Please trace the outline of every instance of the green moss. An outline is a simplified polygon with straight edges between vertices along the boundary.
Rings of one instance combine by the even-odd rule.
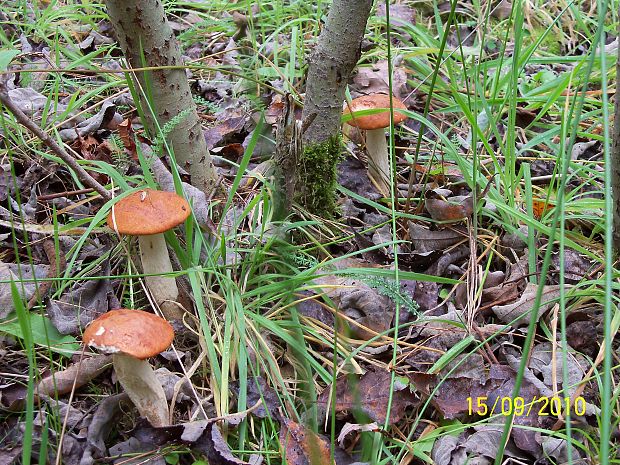
[[[295,201],[304,207],[310,212],[324,218],[332,218],[337,214],[336,199],[337,173],[336,169],[341,157],[341,140],[339,136],[335,136],[324,142],[305,147],[299,163],[298,170],[297,190]]]
[[[562,52],[561,47],[563,40],[562,34],[558,29],[554,27],[547,34],[539,46],[540,49],[554,55],[561,55]],[[525,45],[529,45],[537,41],[542,35],[546,33],[547,28],[543,26],[534,26],[532,30],[526,30],[526,34]]]

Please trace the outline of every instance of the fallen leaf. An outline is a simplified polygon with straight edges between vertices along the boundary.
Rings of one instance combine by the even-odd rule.
[[[134,134],[130,119],[126,119],[118,125],[118,131],[126,153],[128,153],[134,161],[139,161],[136,144],[134,138]]]
[[[492,310],[499,319],[501,321],[505,323],[512,323],[516,326],[525,324],[529,324],[534,306],[539,285],[532,283],[528,283],[523,293],[517,302],[511,304],[494,306]],[[555,285],[553,286],[545,286],[542,293],[540,304],[536,313],[536,320],[540,319],[555,303],[560,294],[560,286]]]
[[[350,324],[350,329],[353,335],[365,340],[372,338],[375,334],[387,331],[392,325],[394,314],[394,304],[390,298],[380,293],[364,281],[363,275],[355,276],[344,276],[336,274],[330,274],[317,278],[315,282],[335,304],[337,310],[363,326]],[[355,259],[337,261],[338,269],[363,268],[372,265]]]
[[[303,426],[291,420],[283,419],[280,432],[280,441],[285,452],[286,465],[326,465],[331,463],[331,453],[330,442]]]
[[[11,289],[11,281],[14,281],[22,299],[29,302],[36,290],[36,285],[34,280],[43,280],[47,275],[49,267],[46,265],[22,265],[0,262],[0,319],[6,318],[9,314],[15,310]]]
[[[587,276],[590,271],[594,266],[593,262],[573,249],[569,248],[565,248],[563,253],[564,257],[563,266],[565,282],[569,284],[576,284]],[[555,282],[559,282],[560,260],[560,252],[552,253],[552,264],[555,269],[550,272],[555,276],[557,275]]]
[[[106,397],[100,401],[88,427],[86,443],[79,465],[90,465],[94,464],[96,459],[101,459],[106,456],[107,449],[105,443],[105,439],[115,424],[114,419],[121,411],[122,404],[130,404],[129,396],[125,393],[115,395]]]
[[[390,94],[390,87],[388,83],[388,64],[387,60],[383,60],[369,66],[361,66],[357,68],[357,72],[353,78],[353,90],[361,94],[372,94],[377,93]],[[405,99],[409,93],[407,86],[407,75],[404,67],[400,66],[395,66],[392,70],[392,86],[391,90],[394,96],[401,100]]]
[[[455,244],[467,240],[468,236],[467,230],[463,227],[457,226],[439,230],[432,230],[413,222],[409,222],[409,238],[413,245],[416,252],[420,253],[446,249]]]
[[[385,370],[377,369],[371,369],[359,378],[354,375],[339,378],[336,383],[335,413],[356,411],[365,415],[372,421],[385,425],[388,402],[391,394],[392,398],[392,407],[390,413],[389,424],[395,424],[403,418],[408,407],[417,404],[417,398],[411,391],[408,382],[397,379],[391,390],[391,373]],[[317,401],[318,406],[323,413],[332,408],[331,401],[332,390],[328,387],[322,392]]]
[[[45,108],[48,101],[48,97],[29,87],[17,88],[9,90],[8,93],[9,97],[18,108],[27,115],[32,117]],[[59,103],[55,107],[55,112],[62,114],[67,110],[67,106]]]
[[[216,120],[215,124],[204,131],[207,147],[210,150],[219,145],[226,144],[234,136],[239,134],[250,120],[251,115],[242,107],[230,107],[223,110],[216,115]]]
[[[534,217],[539,220],[546,214],[554,210],[555,205],[547,199],[537,198],[532,198],[532,208]]]
[[[568,353],[565,364],[564,357],[561,350],[558,350],[555,355],[555,365],[553,362],[551,343],[541,343],[534,346],[530,355],[529,367],[535,375],[542,375],[543,381],[549,388],[553,388],[554,375],[554,366],[556,371],[556,380],[558,385],[558,389],[563,389],[563,396],[573,396],[578,387],[589,368],[589,364],[584,356],[579,354]],[[567,386],[564,386],[563,381],[565,375],[568,381]]]
[[[103,102],[103,104],[97,114],[77,124],[77,127],[65,129],[59,131],[60,138],[65,142],[72,142],[81,137],[94,134],[97,131],[112,121],[116,113],[116,105],[109,101]]]
[[[468,378],[462,377],[442,379],[435,394],[431,401],[443,418],[452,419],[462,415],[471,415],[470,408],[475,415],[478,410],[477,399],[484,399],[489,415],[502,414],[501,400],[505,398],[512,398],[512,392],[516,378],[516,374],[510,367],[503,365],[491,365],[487,374],[480,378]],[[524,380],[521,386],[519,393],[527,403],[539,396],[540,392],[534,385]],[[537,402],[528,414],[537,417],[540,406]],[[519,417],[525,417],[525,414]]]
[[[191,449],[204,454],[211,465],[249,465],[249,463],[238,459],[233,455],[217,424],[212,420],[200,420],[180,424],[157,428],[152,427],[147,424],[136,430],[134,437],[142,444],[143,450],[152,450],[167,444],[185,444]],[[236,424],[245,417],[245,413],[230,416],[229,425]]]
[[[426,192],[424,205],[426,210],[435,221],[447,221],[452,222],[461,221],[472,216],[474,209],[473,198],[471,195],[463,196],[456,196],[446,197],[452,193],[446,189],[435,189]]]
[[[77,334],[96,318],[109,310],[120,307],[113,290],[109,279],[96,279],[76,283],[70,291],[59,300],[50,300],[47,307],[47,311],[54,325],[61,334]]]
[[[415,25],[415,19],[416,11],[412,8],[404,4],[391,4],[389,9],[390,13],[390,21],[395,24],[410,25],[408,26]],[[377,4],[376,15],[382,17],[386,17],[386,7],[384,3]]]

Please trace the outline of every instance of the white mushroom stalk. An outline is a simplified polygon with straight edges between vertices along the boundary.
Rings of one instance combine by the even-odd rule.
[[[157,378],[155,373],[148,361],[144,360],[140,360],[132,356],[120,353],[113,354],[113,365],[119,382],[141,415],[147,419],[152,426],[157,427],[169,426],[169,412],[166,397],[162,386]]]
[[[389,195],[390,191],[390,175],[391,167],[389,153],[389,148],[386,139],[385,130],[381,128],[382,129],[366,130],[366,146],[368,157],[368,173],[378,186],[382,194]]]
[[[164,235],[162,234],[155,234],[151,235],[144,235],[138,237],[142,268],[145,275],[151,274],[153,276],[145,276],[146,285],[150,292],[154,300],[159,306],[162,312],[168,320],[182,319],[182,311],[180,307],[177,303],[179,293],[175,278],[171,276],[165,276],[165,274],[174,272],[172,266],[168,252]]]

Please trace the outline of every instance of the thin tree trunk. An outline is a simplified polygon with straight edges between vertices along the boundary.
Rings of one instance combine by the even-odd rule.
[[[359,60],[361,45],[373,0],[334,0],[329,11],[326,23],[319,37],[317,46],[312,56],[308,73],[303,115],[304,120],[311,115],[316,113],[316,117],[304,133],[304,145],[321,143],[340,133],[342,109],[346,87],[350,74]]]
[[[341,116],[346,86],[350,75],[359,60],[361,44],[372,5],[372,0],[333,0],[325,25],[319,37],[317,46],[311,57],[307,80],[303,114],[303,122],[311,121],[303,135],[304,155],[299,163],[297,181],[300,201],[313,212],[331,210],[335,205],[336,168],[340,153]]]
[[[611,161],[612,191],[614,201],[613,218],[613,244],[616,253],[620,253],[620,85],[618,85],[618,78],[620,75],[620,43],[618,49],[618,59],[616,67],[616,88],[614,106],[613,147],[612,145]],[[619,35],[620,33],[620,25],[619,27]]]
[[[192,185],[210,194],[216,185],[216,173],[211,160],[184,69],[162,69],[145,72],[136,72],[136,76],[142,90],[148,94],[156,119],[160,127],[183,112],[183,117],[167,136],[167,140],[172,146],[176,160],[192,176]],[[160,0],[104,0],[120,46],[131,67],[136,68],[144,67],[175,66],[182,65],[180,51],[172,30],[167,20]],[[140,96],[146,119],[146,124],[152,136],[158,135],[157,126],[147,105],[145,96],[140,91]]]

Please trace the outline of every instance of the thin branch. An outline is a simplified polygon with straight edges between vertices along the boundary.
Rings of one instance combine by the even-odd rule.
[[[0,101],[15,117],[18,122],[34,134],[49,148],[71,168],[75,171],[79,179],[86,185],[92,188],[102,196],[106,201],[111,199],[111,196],[107,189],[99,183],[83,168],[79,165],[75,159],[69,154],[53,139],[45,132],[31,119],[14,104],[9,96],[4,84],[0,83]]]

